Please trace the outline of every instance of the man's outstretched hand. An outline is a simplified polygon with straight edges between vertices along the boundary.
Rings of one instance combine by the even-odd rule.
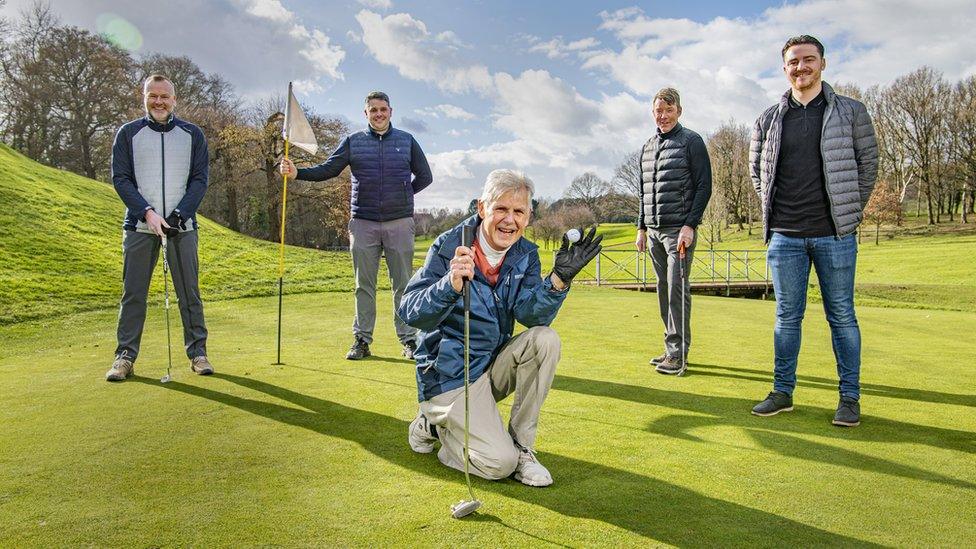
[[[601,241],[604,235],[596,236],[596,228],[594,227],[578,242],[571,245],[565,233],[562,238],[562,245],[555,255],[553,273],[564,285],[569,285],[572,280],[602,249]]]

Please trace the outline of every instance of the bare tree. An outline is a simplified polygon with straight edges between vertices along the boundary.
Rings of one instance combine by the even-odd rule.
[[[907,75],[899,78],[884,91],[885,97],[883,101],[888,110],[886,114],[891,117],[885,128],[904,150],[919,179],[921,191],[926,195],[929,225],[939,222],[939,202],[942,197],[946,163],[945,148],[947,104],[949,99],[949,87],[940,73],[929,67],[923,67]]]
[[[707,146],[712,166],[713,196],[712,202],[721,202],[723,206],[721,210],[714,208],[709,217],[721,224],[729,219],[738,225],[739,230],[744,229],[744,223],[751,220],[748,210],[750,197],[754,192],[749,174],[748,157],[750,130],[746,125],[737,123],[731,118],[708,137]]]
[[[643,180],[641,161],[642,150],[638,150],[626,155],[616,167],[610,183],[615,201],[614,207],[617,213],[626,215],[633,219],[639,215],[640,207],[640,197]]]
[[[575,205],[588,208],[597,220],[604,220],[605,199],[610,190],[610,184],[592,172],[587,172],[575,177],[563,195]]]

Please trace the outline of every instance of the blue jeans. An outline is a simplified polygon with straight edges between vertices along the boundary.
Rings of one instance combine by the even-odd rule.
[[[833,351],[836,358],[840,395],[859,399],[860,347],[860,333],[854,309],[854,284],[857,250],[856,237],[852,234],[837,240],[834,236],[815,238],[793,238],[774,233],[768,247],[768,259],[776,297],[776,321],[774,333],[775,368],[774,373],[774,390],[792,394],[796,384],[796,370],[801,341],[801,326],[805,311],[811,263],[816,270],[827,320],[831,331]]]

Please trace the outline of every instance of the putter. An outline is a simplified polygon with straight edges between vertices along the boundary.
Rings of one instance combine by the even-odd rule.
[[[686,320],[686,309],[685,305],[686,299],[686,286],[687,282],[684,264],[686,257],[686,250],[684,242],[680,242],[678,247],[679,257],[679,274],[681,281],[681,316],[682,366],[679,376],[683,375],[687,367],[687,350],[686,337],[687,335],[685,322]]]
[[[470,380],[469,376],[470,358],[470,281],[466,278],[463,282],[464,328],[464,387],[465,409],[464,444],[465,478],[470,499],[461,501],[451,507],[451,514],[453,518],[459,519],[474,513],[483,503],[474,496],[470,479],[469,466],[469,392]],[[467,247],[472,246],[474,237],[472,227],[466,225],[462,227],[462,244]]]
[[[171,347],[170,324],[170,317],[169,312],[170,306],[168,288],[168,257],[167,250],[168,240],[165,234],[161,238],[162,245],[163,261],[164,285],[164,302],[166,325],[168,358],[167,373],[160,379],[161,383],[167,383],[171,381],[171,372],[172,362]]]

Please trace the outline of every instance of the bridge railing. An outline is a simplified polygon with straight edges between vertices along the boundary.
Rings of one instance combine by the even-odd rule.
[[[693,260],[689,266],[689,277],[692,283],[706,283],[730,285],[750,282],[772,284],[765,250],[721,250],[699,249],[693,253]],[[625,284],[652,285],[656,283],[656,279],[650,253],[624,249],[605,248],[597,257],[586,266],[574,280],[580,282],[599,285],[620,285]]]

